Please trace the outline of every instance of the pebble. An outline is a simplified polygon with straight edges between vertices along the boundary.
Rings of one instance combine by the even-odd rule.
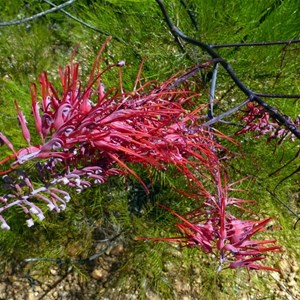
[[[14,288],[14,289],[19,288],[23,287],[22,286],[22,283],[19,281],[14,281],[12,284]]]
[[[29,294],[28,292],[26,300],[36,300],[36,296],[34,292],[35,291],[29,291]]]
[[[92,273],[91,272],[91,277],[97,280],[101,280],[105,279],[108,275],[108,272],[106,270],[102,269],[94,269]]]
[[[279,262],[279,267],[281,276],[285,279],[287,279],[289,274],[288,275],[290,267],[287,261],[285,260],[283,260]]]
[[[70,285],[68,284],[67,284],[63,287],[64,289],[64,291],[70,291],[71,289]]]
[[[6,288],[6,284],[4,283],[0,283],[0,294],[4,292]]]
[[[291,267],[292,272],[297,273],[299,269],[299,266],[295,264],[294,263]]]
[[[194,275],[199,275],[201,271],[199,267],[194,267],[193,266],[192,271]]]
[[[272,274],[273,278],[277,281],[280,281],[280,274],[278,272],[274,272],[274,274]]]
[[[168,261],[164,263],[163,267],[163,271],[168,272],[169,272],[175,269],[175,268],[174,264]]]
[[[36,297],[38,294],[43,292],[43,290],[41,286],[35,286],[34,289]]]
[[[126,281],[115,289],[111,287],[112,284],[108,277],[111,273],[113,264],[118,261],[118,256],[123,254],[125,249],[123,243],[113,245],[109,252],[109,256],[102,255],[99,259],[95,260],[89,277],[84,281],[80,281],[83,277],[82,274],[74,269],[63,269],[53,264],[49,269],[48,275],[41,277],[39,272],[29,273],[35,275],[41,284],[27,289],[28,281],[18,275],[10,275],[7,282],[0,282],[0,300],[26,300],[36,300],[40,298],[44,292],[48,292],[44,300],[70,299],[77,292],[85,299],[120,299],[117,296],[121,295],[122,299],[127,300],[141,299],[138,293],[141,289],[146,293],[147,299],[156,300],[162,299],[159,293],[150,289],[151,281],[149,278],[135,290],[135,275],[128,276]],[[190,278],[183,277],[176,264],[169,261],[165,261],[163,267],[165,272],[166,282],[171,285],[175,296],[183,300],[199,299],[202,292],[198,287],[202,285],[203,278],[201,278],[202,271],[198,264],[195,264],[190,273]],[[299,268],[295,259],[283,259],[279,264],[280,273],[272,273],[273,281],[265,286],[270,290],[276,299],[300,299],[300,292],[298,284],[297,273]],[[239,295],[240,299],[256,299],[253,295],[258,292],[258,289],[250,288],[244,293]],[[61,282],[55,285],[67,272],[71,272]],[[183,263],[180,270],[184,270],[188,267]],[[180,253],[175,249],[173,256],[176,256],[175,253]]]
[[[289,280],[289,282],[287,284],[288,286],[292,288],[292,287],[296,287],[297,286],[297,282],[293,279]]]
[[[286,293],[284,291],[280,291],[278,294],[279,298],[280,297],[284,297]],[[283,299],[284,298],[282,298],[282,299]]]
[[[121,254],[124,250],[124,245],[121,243],[117,245],[111,249],[110,254],[110,255],[115,256],[117,256]]]
[[[197,276],[195,279],[195,283],[198,285],[202,283],[202,281],[201,276]]]
[[[56,291],[55,290],[52,294],[52,295],[56,300],[58,297],[58,292]]]
[[[66,276],[65,282],[70,283],[77,281],[74,279],[76,278],[74,278],[70,276],[68,276],[67,278]]]
[[[156,294],[153,292],[149,290],[146,292],[147,299],[156,300],[161,300],[161,297]]]
[[[49,271],[51,275],[56,276],[58,274],[58,270],[53,268],[51,268],[50,271]]]
[[[15,275],[13,275],[14,276],[11,276],[10,280],[11,282],[15,282],[20,279]]]

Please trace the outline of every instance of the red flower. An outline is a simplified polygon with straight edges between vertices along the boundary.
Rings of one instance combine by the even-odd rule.
[[[221,175],[220,166],[215,162],[211,175],[217,188],[217,195],[212,195],[203,193],[206,197],[205,201],[201,201],[196,194],[190,196],[195,197],[200,206],[192,211],[182,216],[171,209],[160,204],[160,206],[167,210],[177,217],[182,222],[176,225],[182,233],[182,237],[164,238],[150,238],[154,241],[163,241],[180,243],[188,247],[199,247],[206,253],[213,253],[219,257],[219,264],[218,271],[228,268],[246,267],[249,270],[267,270],[278,271],[277,269],[254,263],[256,261],[265,259],[267,253],[280,251],[281,246],[275,245],[264,247],[263,245],[276,243],[276,239],[266,240],[254,240],[250,239],[256,234],[266,230],[266,225],[272,220],[269,218],[261,221],[253,220],[239,220],[227,212],[228,208],[232,205],[236,205],[236,203],[246,203],[250,201],[228,197],[228,191],[233,189],[227,182],[225,174],[224,176],[225,180],[221,181]],[[241,209],[245,210],[244,206],[240,206]],[[141,239],[150,239],[148,238],[138,238]],[[202,184],[200,189],[203,190]]]

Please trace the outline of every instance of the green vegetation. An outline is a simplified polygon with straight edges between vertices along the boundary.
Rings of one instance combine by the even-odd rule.
[[[10,210],[5,216],[11,226],[11,231],[0,231],[0,266],[19,262],[30,257],[43,257],[66,260],[71,264],[76,260],[85,259],[94,254],[96,239],[109,238],[121,233],[127,250],[119,265],[116,278],[112,283],[125,288],[130,280],[132,290],[137,290],[142,299],[150,298],[146,291],[150,290],[163,299],[175,298],[176,277],[186,284],[199,286],[203,299],[241,299],[242,295],[253,292],[253,285],[262,298],[273,299],[273,277],[254,271],[248,283],[248,274],[243,270],[226,270],[216,275],[217,261],[194,249],[176,250],[172,244],[135,241],[136,236],[158,237],[175,236],[179,234],[174,225],[177,221],[174,216],[153,204],[158,201],[178,212],[185,212],[192,204],[182,196],[173,191],[172,187],[182,187],[182,180],[173,176],[172,172],[162,173],[151,169],[155,183],[151,194],[147,196],[133,178],[116,177],[99,187],[93,187],[79,194],[72,190],[72,201],[61,214],[47,213],[46,219],[27,229],[23,215],[16,209]],[[29,122],[29,127],[34,133],[34,125],[30,115],[30,82],[38,82],[38,75],[45,69],[58,82],[58,66],[67,64],[75,47],[80,44],[74,59],[80,63],[82,74],[88,75],[95,57],[106,37],[106,33],[114,37],[104,52],[104,64],[115,63],[124,59],[128,65],[123,74],[124,88],[129,91],[133,86],[141,61],[145,59],[142,80],[165,80],[182,69],[188,69],[198,63],[206,61],[209,57],[194,46],[184,44],[182,50],[169,32],[155,1],[89,0],[79,0],[64,9],[102,32],[96,31],[84,26],[60,12],[53,13],[24,24],[0,28],[0,130],[18,147],[24,146],[13,103],[16,99]],[[254,199],[258,202],[252,209],[262,218],[271,216],[279,230],[272,230],[268,235],[277,239],[282,244],[289,258],[300,259],[299,225],[294,231],[293,226],[297,219],[282,205],[281,200],[295,212],[299,211],[299,172],[289,177],[299,166],[299,141],[267,141],[267,137],[255,138],[250,134],[235,137],[242,145],[236,146],[224,141],[236,156],[229,162],[228,172],[232,182],[250,176],[238,186],[248,191],[245,198]],[[219,1],[180,1],[168,1],[167,7],[174,22],[186,34],[210,44],[297,39],[299,30],[300,8],[297,0],[278,1],[273,0],[245,2],[241,0]],[[229,61],[240,78],[253,90],[264,93],[300,94],[300,60],[298,44],[260,47],[224,48],[218,50],[221,55]],[[0,23],[30,16],[50,8],[49,4],[42,1],[13,0],[0,2]],[[216,95],[221,99],[215,108],[215,114],[221,113],[238,103],[244,102],[245,97],[232,83],[225,71],[219,70]],[[300,113],[300,101],[293,99],[269,99],[269,103],[294,119]],[[104,79],[107,89],[118,84],[118,74],[113,72]],[[228,125],[215,125],[220,131],[232,136],[238,128]],[[29,266],[45,272],[52,263],[42,261]],[[197,23],[197,30],[182,2],[186,2]],[[88,274],[85,265],[74,264],[82,274]],[[1,146],[0,159],[6,157],[10,151]],[[199,75],[199,80],[209,77],[209,70]],[[147,176],[140,167],[135,167],[144,180]],[[206,103],[209,97],[205,93],[198,102]],[[274,255],[273,265],[280,261],[280,255]],[[236,116],[229,121],[237,122]],[[172,271],[167,269],[170,261]],[[56,1],[57,6],[64,1]],[[130,187],[137,190],[133,194]]]

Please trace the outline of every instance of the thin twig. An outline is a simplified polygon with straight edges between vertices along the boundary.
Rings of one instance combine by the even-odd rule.
[[[266,190],[279,202],[291,213],[297,218],[297,220],[295,224],[294,225],[294,229],[295,229],[298,222],[300,218],[300,215],[295,212],[283,201],[273,192],[268,189]]]
[[[210,92],[209,99],[208,117],[208,119],[212,119],[214,114],[213,113],[213,107],[215,95],[216,84],[217,78],[218,67],[218,63],[215,63],[212,76],[212,80]]]
[[[299,149],[296,154],[295,156],[282,166],[268,175],[270,177],[277,173],[287,166],[299,157],[300,157],[300,149]]]
[[[65,7],[75,2],[77,0],[69,0],[62,4],[45,11],[42,12],[24,19],[17,20],[1,23],[0,22],[0,27],[15,25],[17,25],[28,22],[33,21],[33,20],[46,15],[47,14],[60,10]]]
[[[284,290],[286,294],[288,294],[290,297],[288,299],[296,300],[296,298],[294,296],[293,291],[292,293],[289,287],[287,287],[282,281],[284,280],[279,280],[274,276],[273,276],[271,272],[269,275],[276,281],[281,290]],[[270,299],[268,296],[266,299]]]
[[[106,36],[112,36],[116,41],[120,42],[125,43],[124,41],[117,37],[110,34],[109,33],[102,30],[91,25],[76,17],[71,14],[63,9],[59,9],[60,11],[72,19],[86,27],[93,30]],[[52,2],[47,0],[42,0],[45,2],[54,7],[59,7],[53,3]]]
[[[272,117],[278,121],[278,123],[283,125],[298,138],[300,139],[300,131],[288,118],[283,115],[276,109],[271,106],[265,102],[260,98],[248,87],[240,80],[233,70],[230,64],[224,59],[216,52],[209,45],[202,42],[194,39],[186,35],[182,32],[174,25],[169,17],[165,7],[161,0],[156,0],[160,8],[172,34],[182,39],[191,44],[195,45],[199,47],[205,51],[214,59],[220,59],[220,63],[230,76],[235,83],[244,94],[248,97],[249,101],[254,101],[264,108]],[[209,122],[213,120],[212,118]]]
[[[180,3],[183,5],[187,12],[190,18],[193,25],[198,32],[198,24],[194,14],[190,8],[188,8],[188,6],[186,2],[184,1],[186,0],[180,0]]]
[[[275,191],[278,187],[278,186],[282,184],[283,182],[297,173],[299,173],[300,171],[300,166],[297,166],[299,167],[290,174],[283,179],[278,183],[277,184],[274,189]]]
[[[247,100],[240,104],[221,114],[215,117],[214,117],[208,121],[202,124],[201,126],[210,126],[216,123],[221,121],[224,118],[234,113],[239,110],[249,102],[250,102],[250,99],[247,99]]]
[[[73,271],[72,268],[70,269],[60,278],[51,285],[50,288],[49,288],[45,291],[44,292],[38,299],[38,300],[42,300],[43,299],[54,289],[62,282],[66,279],[69,274]]]
[[[184,82],[201,70],[213,64],[220,62],[220,59],[214,59],[212,60],[211,60],[196,66],[189,71],[184,74],[174,81],[174,83],[170,84],[166,89],[167,91],[171,90],[183,82]]]
[[[259,93],[255,93],[256,96],[264,98],[277,98],[294,99],[299,99],[300,97],[300,95],[298,94],[269,94]]]
[[[300,43],[300,39],[296,39],[294,40],[279,41],[265,42],[257,42],[241,43],[223,44],[210,44],[209,47],[215,49],[229,47],[234,47],[259,46],[263,46],[276,45],[287,44],[285,45],[296,43]]]
[[[281,48],[281,55],[280,66],[274,81],[273,86],[274,88],[280,78],[281,74],[282,76],[283,67],[284,69],[284,64],[286,61],[287,51],[286,51],[290,45],[291,44],[288,44],[284,46],[282,50]]]

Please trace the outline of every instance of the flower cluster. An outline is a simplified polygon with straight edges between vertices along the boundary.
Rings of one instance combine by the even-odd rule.
[[[255,132],[255,138],[258,138],[263,135],[269,135],[269,140],[274,139],[284,139],[290,136],[291,139],[294,140],[294,137],[291,132],[281,126],[274,120],[270,116],[264,109],[264,108],[252,102],[249,102],[245,111],[241,118],[241,120],[246,124],[242,129],[237,132],[237,134],[243,134],[249,132]],[[300,128],[300,115],[293,121],[288,117],[287,117],[291,123],[295,124],[295,126]]]
[[[141,73],[140,69],[132,92],[123,91],[122,70],[126,65],[124,61],[106,66],[102,71],[101,55],[109,39],[107,39],[97,56],[87,83],[83,85],[79,77],[79,63],[74,63],[72,55],[70,65],[59,69],[61,84],[61,92],[55,89],[44,71],[40,76],[41,104],[38,100],[38,89],[35,83],[31,85],[31,104],[36,130],[41,139],[41,144],[31,145],[31,134],[24,115],[16,101],[15,105],[23,137],[28,146],[17,150],[5,135],[0,132],[0,143],[8,147],[13,153],[0,161],[0,165],[4,168],[1,172],[7,193],[0,198],[0,220],[2,229],[10,229],[3,215],[12,206],[20,206],[28,217],[27,225],[32,227],[35,219],[44,220],[43,204],[57,212],[63,210],[70,199],[68,189],[73,188],[78,192],[95,184],[102,184],[112,175],[131,174],[141,183],[147,192],[148,187],[130,167],[128,163],[138,163],[145,167],[151,166],[164,171],[171,164],[178,170],[178,174],[184,175],[188,180],[189,186],[197,188],[197,201],[202,207],[182,216],[165,207],[183,222],[177,226],[185,236],[181,238],[159,240],[180,241],[189,246],[199,246],[205,253],[219,252],[220,262],[220,270],[226,262],[229,268],[244,267],[255,269],[273,269],[256,264],[255,261],[263,259],[266,252],[279,250],[279,246],[263,247],[276,240],[250,240],[254,234],[263,230],[270,219],[259,221],[250,220],[240,221],[227,211],[231,205],[244,209],[243,204],[248,201],[228,197],[229,184],[222,182],[221,154],[227,153],[225,147],[218,143],[216,137],[228,138],[213,129],[201,127],[201,120],[205,117],[206,105],[194,106],[194,100],[200,96],[199,89],[194,83],[181,79],[190,73],[177,74],[162,84],[147,82],[142,85],[140,79]],[[119,69],[120,86],[106,89],[102,75],[113,68]],[[31,161],[34,162],[38,180],[21,170],[23,165]],[[202,182],[202,178],[211,182],[216,189],[215,193],[208,192]],[[179,86],[179,81],[185,81],[183,87]],[[205,201],[199,201],[198,196]]]
[[[218,271],[229,268],[235,268],[244,267],[250,270],[261,270],[278,271],[278,269],[262,265],[256,262],[265,259],[268,253],[279,252],[282,246],[275,245],[276,239],[264,240],[251,239],[257,233],[267,230],[267,225],[271,220],[271,218],[260,220],[251,219],[245,220],[240,220],[230,213],[230,208],[235,207],[250,213],[244,204],[256,202],[255,201],[236,198],[229,195],[229,193],[235,190],[231,187],[235,184],[228,184],[226,178],[226,174],[222,173],[219,163],[216,160],[213,164],[212,175],[211,177],[216,190],[213,194],[206,190],[201,185],[200,189],[203,193],[196,195],[189,195],[197,202],[197,207],[182,216],[173,210],[159,203],[159,205],[177,217],[181,222],[176,225],[182,233],[180,237],[156,238],[139,237],[140,240],[164,241],[178,243],[187,247],[196,247],[201,249],[205,253],[211,253],[219,258],[219,262]]]
[[[53,186],[44,186],[37,188],[35,188],[26,173],[20,170],[17,170],[8,175],[4,175],[3,179],[5,183],[3,186],[8,192],[4,195],[0,197],[1,206],[0,211],[1,228],[9,230],[10,227],[2,216],[3,212],[13,206],[21,207],[24,212],[28,217],[27,224],[29,228],[34,225],[34,215],[41,221],[45,218],[43,211],[32,199],[36,198],[47,204],[49,211],[55,210],[57,213],[65,209],[70,199],[70,195],[66,191],[56,188]],[[55,185],[55,181],[51,184]]]
[[[125,62],[109,65],[101,71],[100,56],[104,48],[104,44],[94,64],[87,84],[83,86],[79,76],[79,64],[72,61],[67,67],[59,69],[62,91],[58,92],[49,80],[46,71],[40,75],[41,105],[38,100],[38,90],[35,84],[31,84],[32,111],[34,118],[36,130],[41,139],[41,143],[37,145],[31,145],[31,135],[25,117],[20,108],[19,104],[15,102],[18,118],[21,128],[23,137],[28,146],[16,151],[13,145],[4,134],[0,132],[0,141],[12,151],[11,155],[0,161],[0,165],[6,166],[9,161],[11,166],[1,172],[2,175],[10,173],[30,161],[40,161],[44,173],[48,173],[47,190],[52,186],[68,185],[75,188],[79,192],[83,188],[102,183],[111,175],[128,173],[136,177],[147,191],[147,187],[143,182],[127,164],[133,162],[148,166],[152,166],[164,170],[169,164],[173,164],[182,173],[195,180],[199,180],[192,172],[192,168],[203,169],[209,166],[210,147],[217,149],[224,148],[212,138],[211,133],[199,127],[199,122],[204,106],[192,110],[192,101],[200,94],[187,85],[183,88],[170,88],[179,74],[159,85],[151,82],[140,85],[140,71],[132,92],[124,92],[122,84],[122,70]],[[103,74],[113,68],[118,68],[120,73],[120,88],[113,87],[106,91],[102,80]],[[27,201],[36,199],[46,201],[43,195],[39,195],[47,191],[33,188],[31,192],[25,196]],[[2,201],[2,212],[13,205],[24,203],[24,196],[16,194],[17,202]]]

